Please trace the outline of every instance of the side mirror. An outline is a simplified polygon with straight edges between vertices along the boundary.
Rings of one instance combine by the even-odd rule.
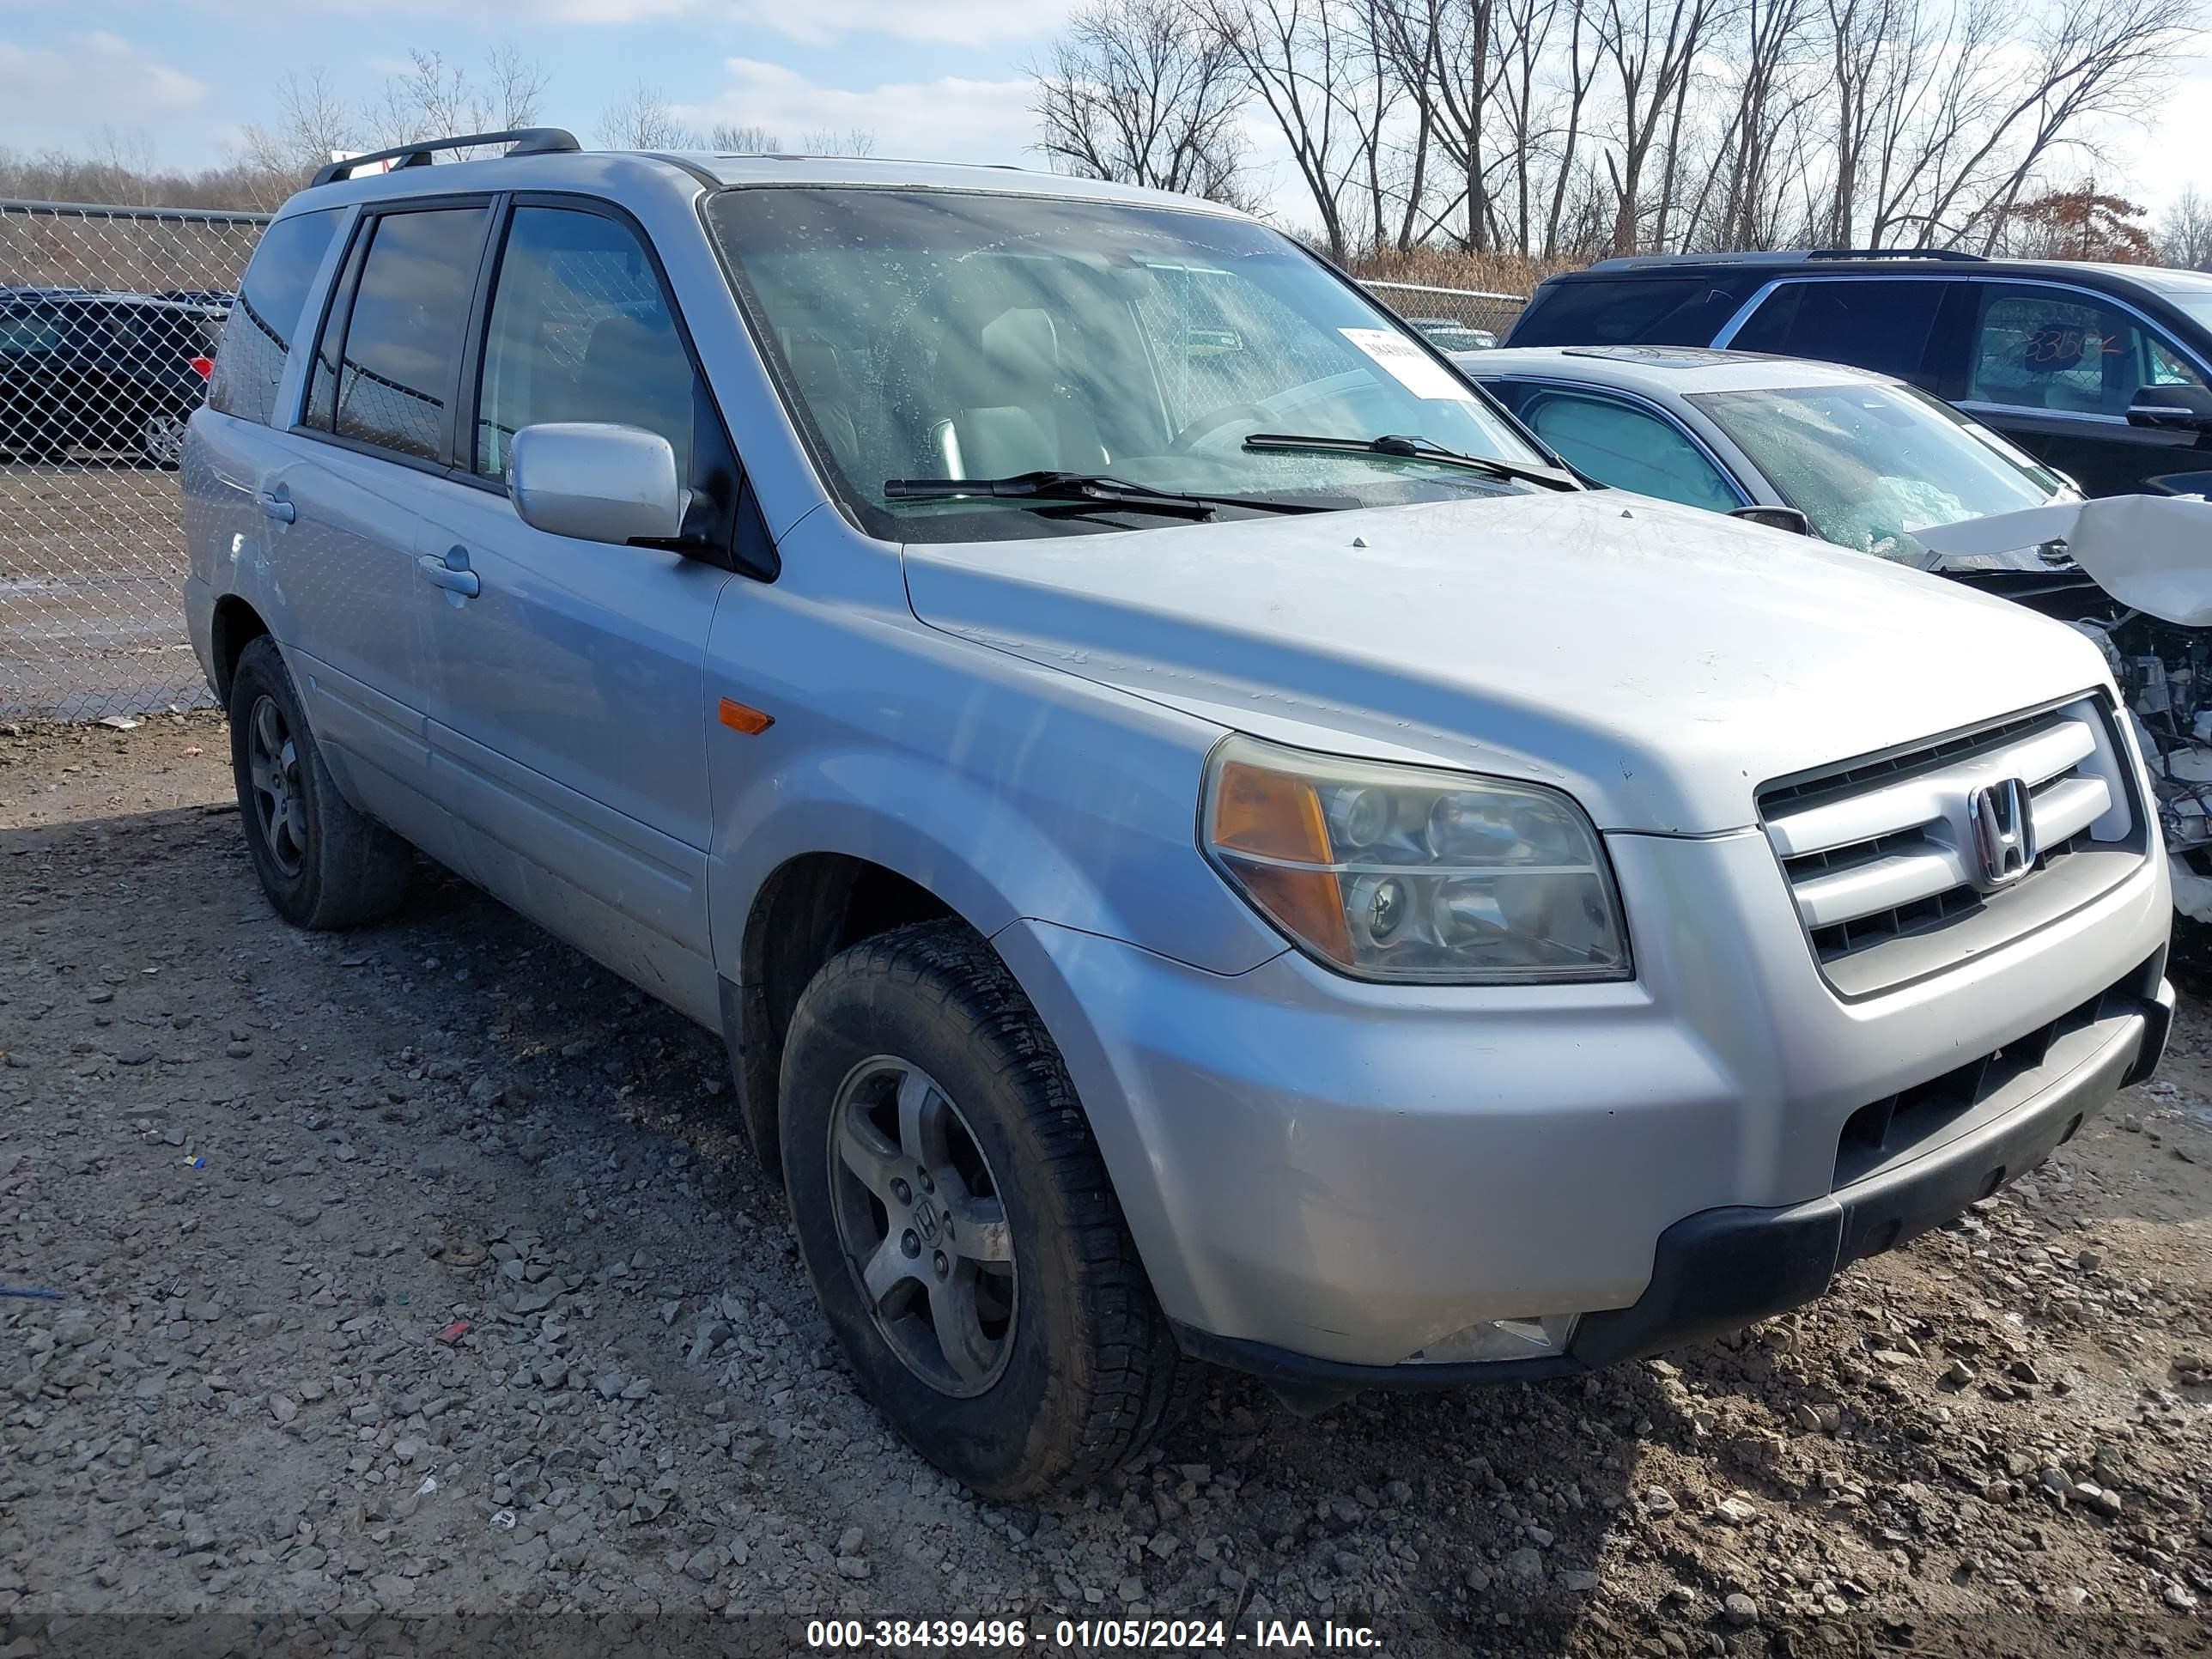
[[[616,544],[672,540],[681,534],[686,493],[678,480],[673,449],[665,438],[636,427],[599,422],[534,424],[516,433],[511,443],[507,474],[508,493],[521,520],[537,530],[574,538]]]
[[[1802,511],[1787,506],[1751,505],[1731,510],[1729,516],[1790,533],[1809,536],[1813,533],[1809,520]]]
[[[2126,416],[2130,425],[2195,433],[2212,433],[2212,389],[2189,384],[2146,386],[2135,392]]]

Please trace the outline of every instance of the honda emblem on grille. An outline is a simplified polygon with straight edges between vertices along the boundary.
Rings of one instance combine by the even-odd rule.
[[[2021,879],[2033,866],[2038,855],[2028,786],[2020,778],[2008,778],[1974,789],[1968,798],[1969,820],[1979,866],[1979,885],[1985,890],[1996,890]]]

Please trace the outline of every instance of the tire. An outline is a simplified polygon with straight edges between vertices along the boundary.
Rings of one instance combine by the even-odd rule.
[[[958,922],[928,922],[866,939],[834,957],[801,994],[786,1040],[780,1087],[782,1163],[799,1247],[823,1311],[866,1395],[915,1450],[983,1497],[1010,1500],[1103,1475],[1146,1450],[1166,1426],[1185,1363],[1158,1307],[1075,1092],[1048,1034],[988,944]],[[951,1297],[953,1343],[933,1315],[941,1295]],[[878,1264],[880,1298],[864,1288],[861,1262]]]
[[[233,673],[228,705],[234,780],[249,853],[267,897],[283,919],[299,927],[324,930],[356,927],[389,917],[404,902],[414,861],[409,844],[358,812],[340,795],[317,747],[289,672],[274,640],[264,635],[248,642]]]

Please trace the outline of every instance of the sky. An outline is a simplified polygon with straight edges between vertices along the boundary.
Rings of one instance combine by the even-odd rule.
[[[1040,58],[1076,0],[510,0],[497,7],[463,8],[441,0],[87,0],[66,6],[0,0],[0,147],[88,149],[103,126],[146,134],[161,163],[191,169],[223,161],[241,124],[272,118],[272,88],[286,70],[321,67],[355,100],[370,98],[413,47],[437,47],[452,61],[473,65],[496,44],[513,41],[549,73],[540,120],[569,127],[591,145],[605,107],[640,82],[659,90],[690,122],[763,125],[795,149],[807,131],[869,130],[879,155],[1039,166],[1027,66]],[[2190,183],[2212,194],[2212,58],[2191,61],[2151,124],[2113,123],[2095,135],[2095,172],[2101,188],[2122,190],[2158,214]],[[1278,210],[1299,221],[1293,174],[1263,131],[1255,155]]]

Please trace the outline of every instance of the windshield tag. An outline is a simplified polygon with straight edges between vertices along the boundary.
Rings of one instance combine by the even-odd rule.
[[[1406,337],[1389,329],[1344,327],[1339,332],[1415,395],[1425,398],[1473,402],[1473,393],[1451,371],[1426,355]]]

